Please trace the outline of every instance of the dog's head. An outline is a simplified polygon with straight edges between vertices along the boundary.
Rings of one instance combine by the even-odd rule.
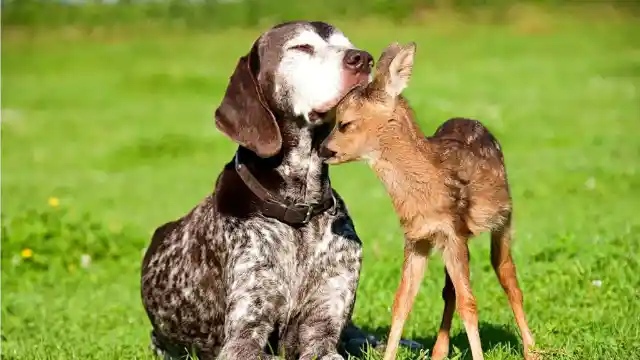
[[[346,93],[355,86],[369,82],[373,59],[369,53],[356,49],[341,31],[328,24],[320,22],[291,22],[278,25],[263,34],[256,40],[248,54],[240,58],[230,80],[224,97],[215,114],[217,128],[241,146],[246,147],[262,157],[269,157],[278,153],[282,146],[281,121],[300,119],[307,125],[321,124],[329,111],[333,109]]]

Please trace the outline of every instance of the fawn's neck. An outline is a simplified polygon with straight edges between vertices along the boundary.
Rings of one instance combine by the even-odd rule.
[[[384,185],[393,202],[394,207],[407,234],[411,231],[411,227],[416,217],[420,215],[421,207],[428,201],[429,191],[428,177],[424,175],[435,170],[428,158],[429,150],[422,133],[415,123],[411,122],[399,123],[398,128],[388,132],[380,140],[380,147],[376,153],[369,161],[370,166]]]

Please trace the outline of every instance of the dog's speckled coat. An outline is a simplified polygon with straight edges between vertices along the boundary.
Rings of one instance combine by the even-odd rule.
[[[143,262],[141,287],[143,302],[153,327],[152,344],[158,352],[169,358],[182,356],[186,350],[197,352],[200,359],[246,360],[272,357],[266,349],[271,345],[277,353],[283,349],[287,358],[343,359],[336,350],[341,333],[350,322],[361,265],[361,244],[343,201],[336,193],[333,207],[302,225],[292,226],[261,214],[254,195],[238,176],[231,160],[217,179],[215,192],[207,197],[188,214],[157,229]],[[352,86],[369,80],[372,56],[354,48],[340,31],[325,23],[293,22],[279,25],[261,35],[247,56],[240,59],[221,105],[216,113],[216,126],[239,145],[237,155],[263,186],[285,198],[307,203],[319,201],[325,192],[332,191],[327,168],[318,155],[318,146],[329,132],[332,125],[323,119],[323,111],[333,107]]]

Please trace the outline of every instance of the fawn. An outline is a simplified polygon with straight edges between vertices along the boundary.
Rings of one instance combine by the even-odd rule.
[[[525,359],[534,359],[529,350],[535,344],[523,310],[523,300],[510,250],[512,204],[503,157],[499,143],[479,121],[461,118],[450,119],[440,126],[432,137],[425,137],[414,119],[413,111],[401,94],[406,87],[411,76],[416,46],[413,42],[403,46],[395,42],[385,49],[378,62],[373,82],[366,86],[353,89],[336,108],[336,125],[321,146],[321,152],[329,165],[359,160],[366,161],[386,187],[403,228],[405,240],[402,276],[392,308],[392,321],[384,359],[390,360],[395,358],[403,327],[418,292],[430,252],[434,249],[442,251],[445,267],[445,282],[442,295],[445,304],[440,328],[432,354],[432,359],[443,359],[448,355],[450,327],[456,304],[467,334],[473,359],[482,360],[483,356],[479,335],[476,302],[470,287],[468,242],[471,237],[483,232],[491,232],[491,262],[500,283],[507,295],[523,340]]]

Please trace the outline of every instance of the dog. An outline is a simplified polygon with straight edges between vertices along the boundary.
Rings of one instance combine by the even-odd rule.
[[[175,358],[194,352],[202,359],[273,359],[282,354],[287,358],[334,360],[343,358],[338,351],[338,344],[344,329],[359,330],[350,321],[359,279],[362,258],[361,243],[342,198],[332,189],[327,166],[318,154],[319,146],[332,129],[331,111],[351,88],[371,82],[372,55],[356,48],[340,30],[328,23],[297,21],[280,24],[263,33],[254,43],[248,54],[240,58],[215,116],[216,128],[238,145],[237,150],[217,178],[214,191],[186,215],[156,229],[143,260],[141,275],[141,293],[144,306],[153,328],[151,346],[165,358]]]

